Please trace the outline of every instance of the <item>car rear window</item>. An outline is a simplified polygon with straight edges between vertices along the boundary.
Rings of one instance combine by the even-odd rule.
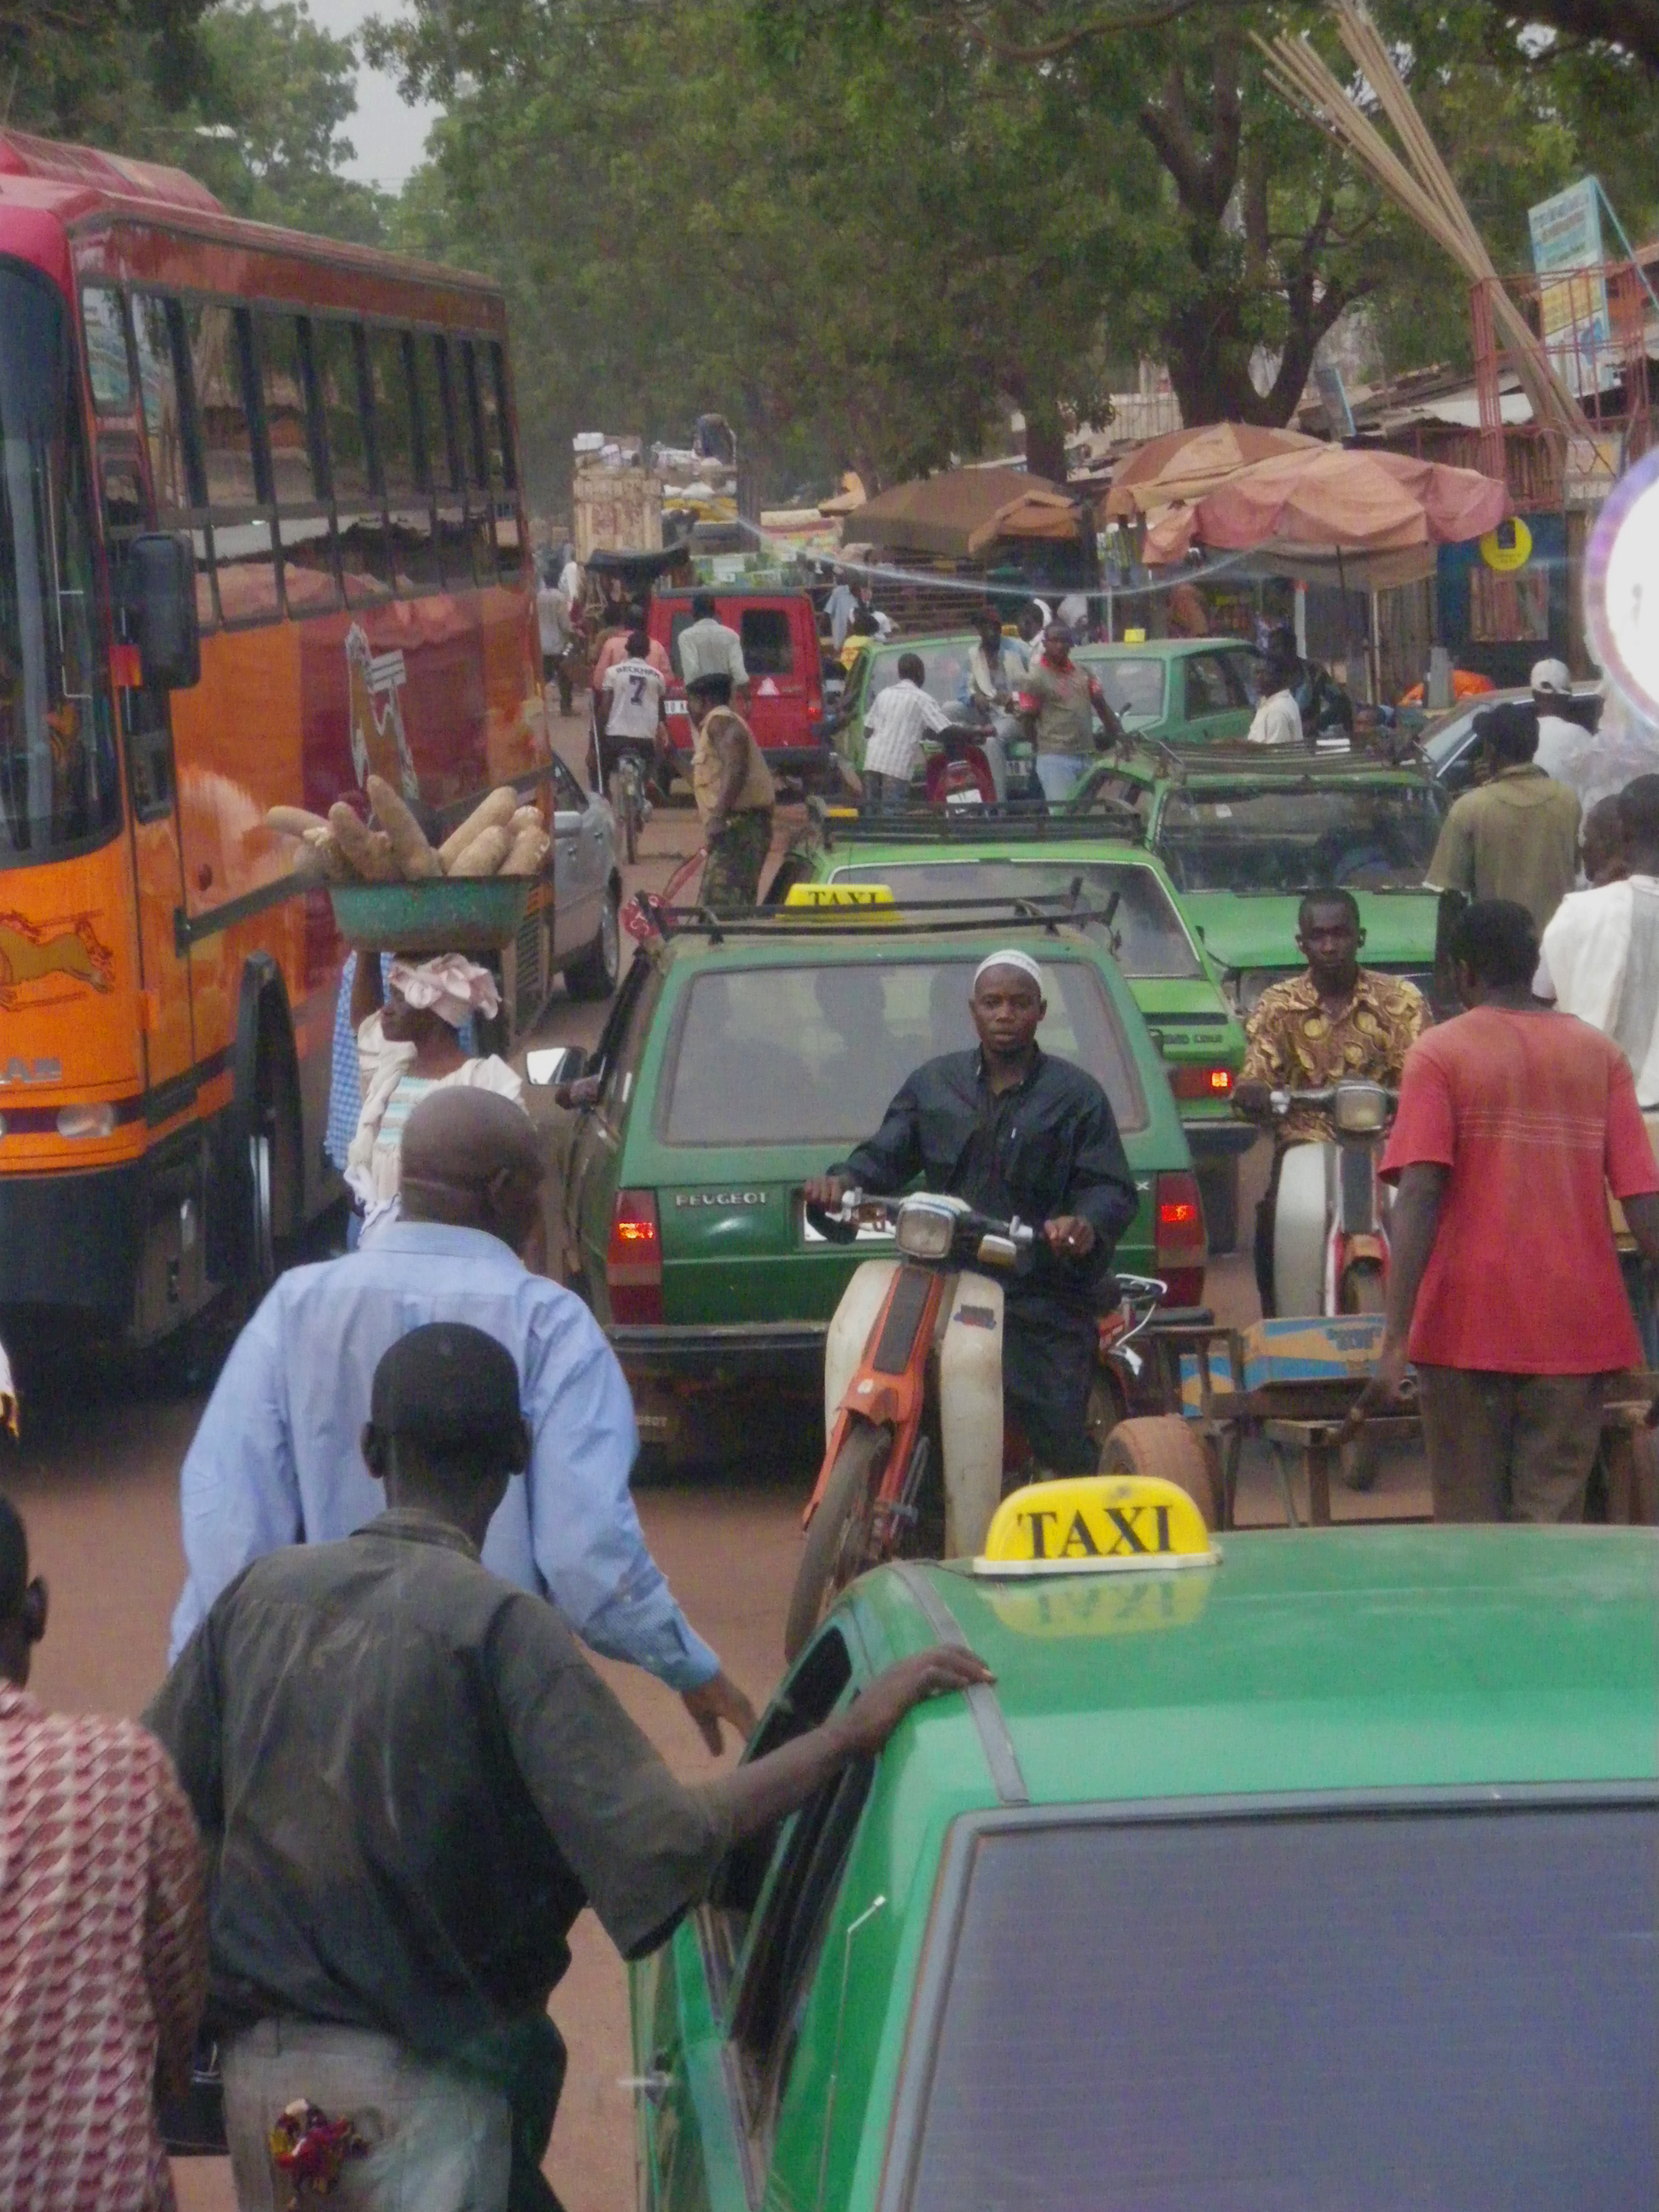
[[[1356,890],[1421,887],[1435,849],[1442,816],[1443,795],[1429,784],[1309,786],[1291,781],[1278,788],[1211,787],[1170,791],[1157,832],[1157,851],[1178,892],[1218,890],[1285,894],[1342,885]]]
[[[790,621],[787,612],[781,608],[751,608],[742,611],[739,619],[739,635],[745,668],[751,677],[787,676],[794,672],[794,664]]]
[[[729,969],[694,976],[678,1009],[659,1098],[657,1128],[664,1142],[682,1145],[851,1145],[877,1129],[891,1099],[917,1066],[945,1052],[970,1048],[975,1041],[967,1003],[979,952],[958,957]],[[1076,958],[1046,961],[1048,1012],[1039,1038],[1045,1051],[1083,1066],[1100,1081],[1125,1132],[1146,1127],[1147,1106],[1119,1019],[1098,970]]]
[[[1097,678],[1109,703],[1119,715],[1146,725],[1162,720],[1164,711],[1166,663],[1162,658],[1127,659],[1095,655],[1084,651],[1074,657]]]
[[[878,863],[836,870],[835,881],[887,884],[900,900],[945,901],[957,894],[974,899],[1066,895],[1080,881],[1082,904],[1103,911],[1115,894],[1119,901],[1111,923],[1117,938],[1119,966],[1128,977],[1196,978],[1203,973],[1197,953],[1164,887],[1150,867],[1131,864],[998,858],[942,862]]]
[[[974,1846],[963,1919],[954,1934],[906,2202],[913,2212],[1074,2212],[1086,2205],[1127,2212],[1390,2212],[1408,2206],[1456,2212],[1646,2212],[1659,2202],[1659,1808],[1650,1803],[1031,1826],[982,1836]]]

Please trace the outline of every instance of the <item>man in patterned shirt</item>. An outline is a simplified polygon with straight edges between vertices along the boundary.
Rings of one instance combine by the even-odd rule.
[[[30,1577],[26,1534],[14,1507],[0,1498],[0,2206],[25,2212],[173,2212],[175,2200],[151,2097],[182,2094],[207,1985],[207,1931],[200,1850],[193,1817],[162,1747],[137,1723],[119,1718],[50,1714],[26,1693],[33,1647],[46,1632],[46,1587]]]
[[[1272,1091],[1324,1088],[1345,1076],[1398,1087],[1407,1052],[1423,1029],[1426,1010],[1421,994],[1408,981],[1362,969],[1358,957],[1365,939],[1356,900],[1346,890],[1310,891],[1300,905],[1297,944],[1309,963],[1304,974],[1267,988],[1248,1019],[1249,1052],[1234,1097],[1235,1110],[1265,1125],[1272,1121]],[[1267,1188],[1257,1213],[1254,1260],[1263,1315],[1273,1314],[1273,1273],[1274,1214],[1284,1152],[1293,1143],[1328,1141],[1335,1134],[1328,1113],[1303,1107],[1273,1125],[1274,1152]]]

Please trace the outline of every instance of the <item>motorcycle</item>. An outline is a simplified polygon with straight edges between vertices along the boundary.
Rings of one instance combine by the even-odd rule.
[[[1273,1239],[1274,1304],[1280,1316],[1374,1314],[1383,1311],[1389,1262],[1386,1200],[1376,1171],[1381,1146],[1397,1102],[1398,1093],[1372,1082],[1346,1078],[1327,1088],[1272,1092],[1273,1116],[1281,1121],[1297,1106],[1328,1111],[1335,1133],[1334,1140],[1291,1145],[1283,1155],[1275,1208]]]
[[[1274,1090],[1271,1104],[1278,1120],[1299,1105],[1328,1110],[1336,1133],[1333,1141],[1292,1144],[1281,1162],[1273,1224],[1274,1308],[1279,1316],[1381,1315],[1385,1306],[1389,1255],[1387,1196],[1377,1173],[1382,1145],[1397,1103],[1398,1092],[1370,1081],[1346,1078],[1321,1090]],[[1342,1446],[1341,1474],[1350,1489],[1370,1489],[1377,1474],[1374,1446],[1362,1435]]]
[[[785,1656],[793,1661],[842,1589],[867,1568],[895,1556],[969,1556],[981,1547],[1009,1474],[1019,1474],[1029,1459],[1022,1438],[1004,1423],[1002,1397],[1003,1286],[979,1268],[1017,1273],[1034,1249],[1038,1231],[1020,1221],[998,1222],[951,1197],[921,1192],[895,1200],[852,1192],[835,1212],[809,1207],[809,1223],[834,1243],[891,1233],[898,1256],[865,1261],[850,1280],[830,1324],[825,1349],[825,1455],[804,1517],[807,1536],[785,1625]],[[1168,1286],[1152,1279],[1119,1276],[1119,1310],[1101,1325],[1102,1357],[1133,1379],[1142,1364],[1133,1342],[1149,1323]]]

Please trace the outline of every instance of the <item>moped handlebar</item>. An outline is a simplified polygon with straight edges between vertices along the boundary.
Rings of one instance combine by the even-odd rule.
[[[971,1259],[982,1265],[1012,1270],[1034,1249],[1038,1231],[1017,1219],[1005,1222],[981,1213],[955,1198],[924,1192],[892,1199],[852,1189],[843,1193],[841,1205],[835,1210],[808,1205],[807,1218],[830,1242],[854,1242],[860,1227],[892,1230],[900,1251],[906,1258],[938,1266]]]

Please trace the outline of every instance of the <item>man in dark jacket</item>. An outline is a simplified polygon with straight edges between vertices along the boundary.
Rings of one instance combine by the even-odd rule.
[[[1108,1097],[1085,1070],[1042,1054],[1035,1039],[1047,1010],[1039,965],[1022,951],[993,953],[975,971],[969,1006],[981,1043],[976,1050],[944,1054],[919,1067],[893,1099],[879,1130],[827,1175],[806,1184],[808,1203],[833,1210],[848,1188],[894,1194],[920,1175],[926,1188],[954,1196],[996,1218],[1018,1217],[1041,1230],[1030,1271],[1006,1283],[1003,1395],[1039,1463],[1057,1473],[1091,1471],[1096,1462],[1085,1421],[1097,1354],[1097,1311],[1116,1241],[1136,1212],[1136,1191]]]

